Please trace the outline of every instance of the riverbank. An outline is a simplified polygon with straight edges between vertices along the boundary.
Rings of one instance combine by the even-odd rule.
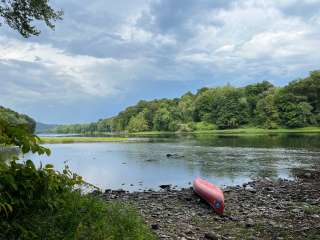
[[[230,134],[228,135],[236,134],[234,135],[241,134],[259,134],[280,133],[320,133],[320,127],[306,127],[302,128],[297,128],[289,129],[283,128],[273,129],[251,128],[246,128],[228,129],[218,130],[220,129],[208,130],[199,130],[187,132],[179,132],[157,131],[149,131],[145,132],[129,133],[129,135],[134,136],[142,136],[163,135],[185,134]]]
[[[228,187],[224,189],[225,199],[225,212],[223,216],[219,216],[213,212],[211,208],[194,194],[192,189],[153,191],[130,193],[123,191],[106,191],[102,197],[107,201],[116,201],[129,203],[136,207],[149,225],[160,239],[178,239],[182,240],[203,239],[298,239],[320,239],[320,171],[296,171],[297,178],[293,181],[283,180],[272,181],[267,178],[261,179],[236,187]]]
[[[41,137],[40,139],[40,143],[43,144],[65,143],[80,143],[99,142],[119,142],[126,141],[129,139],[125,137]]]
[[[146,136],[169,135],[167,136],[174,135],[203,134],[221,135],[226,134],[230,135],[253,134],[259,134],[282,133],[320,133],[320,127],[313,127],[295,128],[289,129],[285,128],[271,129],[267,129],[251,127],[246,128],[228,129],[201,130],[189,131],[179,131],[175,132],[171,131],[156,131],[134,132],[119,132],[115,133],[105,132],[97,132],[75,133],[64,133],[67,134],[77,134],[87,136],[85,135],[102,136],[109,136],[105,138],[111,138],[114,136],[124,136],[128,137],[137,136]],[[46,138],[53,138],[51,137],[43,137]],[[55,134],[54,132],[50,134]]]

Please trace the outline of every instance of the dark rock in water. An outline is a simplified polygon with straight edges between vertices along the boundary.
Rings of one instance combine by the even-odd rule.
[[[163,184],[164,185],[160,185],[158,186],[162,189],[166,189],[167,190],[171,188],[171,187],[170,183],[169,185]]]
[[[154,162],[158,160],[155,159],[148,159],[144,161],[148,162]]]
[[[155,223],[157,224],[151,224],[151,228],[154,230],[158,230],[160,226],[158,225],[160,224]]]
[[[167,155],[166,153],[166,157],[169,158],[180,158],[185,157],[183,155],[173,154],[168,153]]]
[[[212,240],[218,240],[219,238],[219,237],[216,233],[212,232],[207,232],[209,233],[205,233],[205,239]]]

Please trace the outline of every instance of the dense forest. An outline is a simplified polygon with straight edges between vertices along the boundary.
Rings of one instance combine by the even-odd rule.
[[[237,88],[232,86],[228,86],[211,88],[201,88],[194,94],[188,92],[179,98],[171,99],[164,99],[148,101],[140,101],[134,106],[130,106],[116,116],[88,124],[61,125],[54,128],[50,131],[60,133],[82,133],[105,132],[114,132],[127,131],[131,132],[154,131],[187,131],[221,129],[229,129],[243,127],[259,127],[269,129],[273,129],[282,127],[287,128],[295,128],[320,125],[320,71],[312,71],[308,77],[290,82],[286,87],[277,87],[266,81]]]
[[[0,106],[0,120],[5,121],[15,126],[24,126],[28,129],[30,133],[34,133],[36,127],[36,123],[34,119],[27,115],[18,113],[8,108],[7,108]]]

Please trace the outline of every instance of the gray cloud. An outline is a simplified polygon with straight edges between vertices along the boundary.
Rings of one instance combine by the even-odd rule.
[[[35,104],[41,101],[49,105],[61,104],[71,106],[80,101],[87,101],[97,106],[97,115],[106,100],[110,102],[110,113],[119,111],[111,103],[115,101],[122,101],[115,106],[122,106],[138,99],[152,96],[165,97],[174,91],[178,97],[182,90],[182,86],[187,86],[193,90],[206,85],[220,85],[230,83],[241,85],[267,79],[281,85],[295,78],[306,75],[308,71],[319,68],[320,59],[315,50],[320,48],[320,2],[315,0],[287,0],[283,1],[245,0],[220,1],[204,0],[142,0],[134,1],[124,0],[114,1],[96,0],[89,4],[76,0],[67,1],[57,0],[52,3],[65,11],[64,20],[57,23],[55,32],[44,28],[41,36],[28,39],[23,39],[16,33],[6,27],[1,27],[0,50],[0,84],[1,104],[21,109],[24,105],[28,109],[35,109]],[[69,113],[61,115],[69,119]],[[96,115],[92,114],[92,120],[96,120]]]

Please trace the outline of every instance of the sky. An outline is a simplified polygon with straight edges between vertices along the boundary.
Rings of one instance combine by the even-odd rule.
[[[91,1],[75,0],[50,0],[50,5],[64,11],[63,21],[57,21],[55,31],[51,31],[40,24],[41,36],[26,39],[5,25],[0,26],[0,105],[28,114],[38,121],[46,123],[76,123],[91,122],[114,115],[128,106],[133,105],[142,99],[146,100],[178,97],[188,91],[194,92],[204,86],[220,86],[228,84],[241,86],[266,80],[278,86],[282,86],[295,79],[306,77],[310,71],[320,69],[320,0],[144,0],[99,0]]]

